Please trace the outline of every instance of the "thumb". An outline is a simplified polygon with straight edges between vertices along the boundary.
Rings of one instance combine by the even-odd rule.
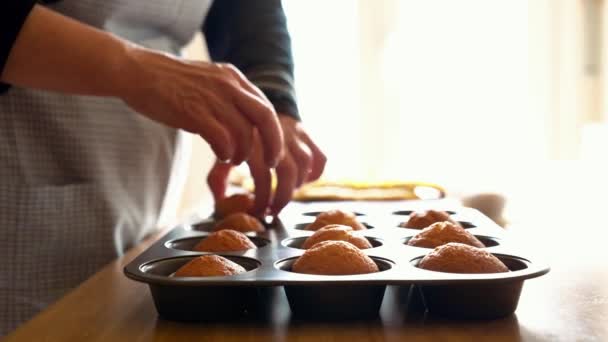
[[[231,169],[232,165],[228,163],[224,163],[218,160],[217,159],[212,168],[209,172],[207,178],[207,182],[210,189],[213,195],[215,203],[225,197],[228,184],[228,176]]]

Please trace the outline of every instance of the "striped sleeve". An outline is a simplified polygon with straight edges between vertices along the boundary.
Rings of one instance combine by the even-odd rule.
[[[215,0],[203,28],[211,57],[214,61],[231,63],[241,70],[252,82],[262,90],[274,106],[276,111],[300,119],[296,99],[293,75],[294,68],[290,37],[287,29],[286,18],[280,0]]]

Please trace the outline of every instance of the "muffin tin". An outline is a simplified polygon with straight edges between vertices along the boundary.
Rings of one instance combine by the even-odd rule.
[[[508,315],[515,312],[524,281],[548,273],[549,267],[539,259],[517,248],[517,243],[510,240],[502,228],[476,210],[462,207],[437,207],[437,203],[420,201],[416,202],[351,203],[343,202],[303,204],[293,203],[282,213],[280,221],[268,224],[265,233],[247,233],[258,249],[239,252],[211,253],[191,251],[192,247],[211,232],[215,220],[206,219],[194,224],[180,225],[168,233],[124,268],[127,277],[148,284],[159,315],[166,319],[191,321],[243,317],[260,317],[271,310],[273,293],[278,288],[283,288],[291,309],[292,316],[305,319],[372,319],[378,315],[387,286],[406,294],[401,306],[406,310],[410,300],[420,302],[430,314],[459,318],[491,319]],[[511,271],[507,273],[483,274],[460,274],[436,272],[417,268],[417,263],[430,249],[409,246],[405,243],[420,230],[397,227],[406,220],[411,211],[425,209],[445,210],[485,244],[488,250],[504,262]],[[299,248],[305,238],[314,232],[300,229],[314,220],[316,213],[332,209],[342,209],[358,213],[358,220],[371,228],[357,233],[368,238],[374,248],[363,250],[379,267],[380,273],[340,276],[309,275],[291,272],[291,265],[305,251]],[[171,276],[177,269],[193,258],[205,254],[219,254],[243,266],[248,272],[233,276],[221,277],[197,277],[179,278]],[[391,301],[403,301],[392,297]]]

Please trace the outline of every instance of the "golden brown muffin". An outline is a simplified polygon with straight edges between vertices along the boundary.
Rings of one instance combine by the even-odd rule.
[[[457,225],[461,225],[452,219],[449,214],[443,211],[429,210],[428,211],[418,212],[412,212],[409,216],[409,221],[405,222],[400,225],[402,227],[417,229],[422,229],[427,227],[437,222],[442,222],[447,221]]]
[[[244,193],[242,194],[235,194],[218,201],[215,203],[215,207],[214,216],[218,218],[222,218],[226,217],[231,214],[236,213],[246,213],[253,207],[254,203],[254,196],[248,193]]]
[[[266,229],[258,219],[254,217],[244,213],[235,213],[226,217],[220,221],[216,224],[213,230],[218,231],[226,229],[230,229],[242,232],[262,232]]]
[[[462,227],[451,222],[446,221],[444,222],[437,222],[424,229],[409,240],[407,245],[428,248],[434,248],[450,242],[457,242],[480,248],[484,248],[486,246],[478,240],[475,236],[464,229]]]
[[[441,272],[456,273],[500,273],[509,271],[505,264],[493,255],[485,250],[459,243],[449,243],[438,247],[424,257],[419,263],[419,267],[424,269]]]
[[[178,269],[173,276],[178,277],[196,277],[219,276],[224,276],[233,275],[246,272],[246,270],[241,266],[223,257],[215,255],[204,255],[193,259]]]
[[[310,274],[325,275],[347,275],[371,273],[379,271],[378,267],[371,258],[366,255],[359,249],[350,243],[343,241],[324,241],[316,244],[295,261],[292,268],[293,272]]]
[[[320,242],[325,241],[345,241],[350,243],[361,249],[372,248],[372,246],[366,238],[359,236],[353,234],[353,229],[349,226],[334,224],[332,225],[328,225],[318,230],[304,241],[302,248],[307,249]]]
[[[221,252],[240,251],[258,248],[247,236],[240,232],[230,229],[224,229],[210,234],[199,242],[194,248],[194,250],[204,252]]]
[[[319,214],[316,218],[315,221],[308,225],[305,229],[315,231],[321,228],[331,224],[337,224],[349,226],[354,230],[363,230],[367,229],[363,224],[357,221],[356,215],[352,213],[339,210],[331,210]]]

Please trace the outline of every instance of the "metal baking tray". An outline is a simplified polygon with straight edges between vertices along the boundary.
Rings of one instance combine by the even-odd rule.
[[[167,319],[195,321],[253,316],[259,317],[268,312],[277,288],[283,288],[293,316],[305,319],[368,319],[378,316],[387,285],[410,298],[415,295],[429,313],[456,318],[492,319],[509,315],[516,310],[524,280],[540,276],[550,271],[548,265],[530,253],[519,249],[516,241],[512,241],[505,230],[476,210],[462,207],[438,207],[435,202],[416,201],[374,203],[358,202],[291,204],[280,217],[280,221],[268,224],[265,233],[246,233],[256,245],[257,249],[238,252],[217,253],[245,267],[248,272],[228,277],[192,277],[180,278],[171,276],[177,269],[196,256],[215,253],[198,252],[190,250],[213,229],[214,219],[206,219],[194,224],[180,225],[168,233],[124,268],[125,275],[131,279],[149,284],[156,308],[160,316]],[[445,210],[485,244],[487,249],[505,263],[511,272],[490,274],[462,274],[435,272],[417,268],[417,263],[430,249],[409,246],[405,243],[420,230],[397,227],[406,220],[411,211],[425,209]],[[360,275],[332,276],[302,274],[291,272],[291,264],[305,251],[298,248],[313,231],[302,230],[319,212],[331,209],[342,209],[357,213],[359,221],[367,225],[368,230],[356,232],[368,238],[374,248],[362,250],[379,265],[380,272]]]

